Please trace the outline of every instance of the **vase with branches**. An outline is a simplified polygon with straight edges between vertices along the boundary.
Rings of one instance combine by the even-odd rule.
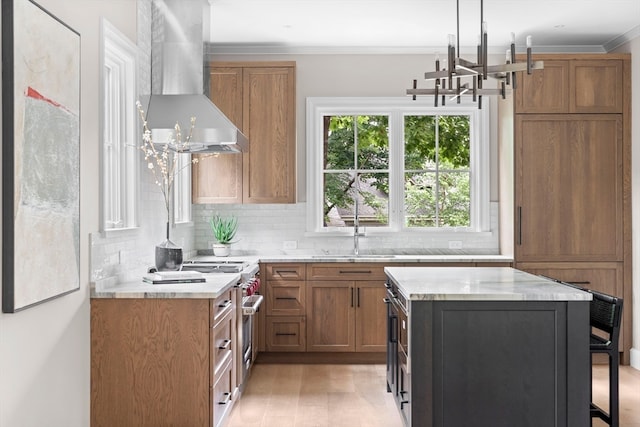
[[[165,270],[179,270],[183,261],[182,248],[177,245],[170,240],[170,222],[171,204],[175,179],[178,173],[186,166],[179,168],[178,156],[185,155],[184,152],[188,150],[195,124],[195,117],[191,117],[190,130],[184,138],[179,123],[176,123],[172,137],[169,141],[159,143],[152,140],[152,133],[148,126],[144,111],[139,100],[136,104],[142,123],[142,144],[139,148],[143,152],[146,165],[153,175],[156,184],[160,189],[163,196],[166,213],[166,238],[163,242],[156,246],[155,255],[156,268],[160,271]],[[195,158],[190,161],[194,165],[199,159]]]

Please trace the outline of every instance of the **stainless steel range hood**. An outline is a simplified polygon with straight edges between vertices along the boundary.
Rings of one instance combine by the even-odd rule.
[[[240,153],[248,150],[248,140],[230,120],[204,95],[151,95],[146,112],[148,126],[151,130],[153,142],[164,143],[175,139],[174,130],[176,123],[180,124],[183,140],[189,131],[191,118],[195,116],[196,120],[191,139],[186,150],[182,149],[180,151],[198,154],[215,152],[222,153]]]
[[[181,151],[196,153],[239,153],[248,150],[248,139],[204,94],[203,70],[204,66],[204,30],[208,31],[209,10],[210,6],[208,0],[153,0],[152,30],[152,93],[144,104],[147,123],[151,130],[154,143],[164,143],[174,140],[175,125],[179,122],[184,140],[190,129],[192,116],[196,119],[189,148]]]

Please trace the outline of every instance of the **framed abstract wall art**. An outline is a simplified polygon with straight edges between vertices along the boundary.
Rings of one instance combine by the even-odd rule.
[[[2,260],[2,310],[6,313],[13,313],[79,289],[80,275],[80,34],[31,0],[2,0]]]

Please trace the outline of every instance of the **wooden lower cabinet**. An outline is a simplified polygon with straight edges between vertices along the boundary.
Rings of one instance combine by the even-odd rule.
[[[338,352],[355,351],[355,291],[354,282],[332,281],[309,281],[307,285],[307,300],[306,304],[307,310],[307,351]]]
[[[387,311],[387,306],[382,302],[386,295],[386,288],[378,281],[357,281],[356,286],[356,352],[386,352],[387,326],[386,321]]]
[[[384,281],[309,281],[307,285],[307,352],[384,352],[386,348],[386,305],[382,302],[385,295]]]
[[[272,352],[304,352],[306,349],[306,329],[304,316],[267,316],[265,328],[265,350]]]
[[[91,374],[90,417],[92,427],[168,427],[172,426],[215,427],[226,417],[233,403],[232,397],[236,387],[233,350],[234,331],[235,305],[223,299],[91,299]]]

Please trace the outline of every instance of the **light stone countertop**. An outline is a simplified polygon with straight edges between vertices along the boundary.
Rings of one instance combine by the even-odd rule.
[[[142,280],[122,283],[113,286],[103,287],[97,284],[91,288],[91,298],[181,298],[204,299],[215,299],[240,281],[241,274],[224,273],[226,274],[205,274],[206,282],[200,283],[156,284],[151,284],[143,282]]]
[[[191,259],[197,261],[244,261],[255,264],[259,262],[268,263],[334,263],[338,262],[353,263],[431,263],[454,262],[472,262],[476,263],[487,262],[513,262],[512,257],[500,255],[466,255],[462,254],[450,255],[435,254],[431,255],[419,255],[403,254],[393,255],[365,254],[357,256],[345,254],[323,254],[297,253],[291,254],[238,255],[227,257],[217,257],[210,255],[199,255]],[[240,278],[240,274],[206,274],[206,283],[152,284],[142,282],[142,272],[139,280],[135,280],[123,282],[114,282],[113,278],[102,280],[91,284],[90,298],[216,298],[232,286],[236,284]]]
[[[592,294],[573,287],[561,284],[552,280],[511,268],[502,267],[385,267],[385,272],[392,282],[398,285],[400,291],[408,300],[449,301],[588,301],[592,299]]]
[[[345,254],[302,254],[266,254],[258,257],[260,262],[270,263],[285,262],[300,262],[311,263],[334,262],[367,263],[432,263],[455,262],[469,262],[508,263],[513,262],[513,257],[501,255],[465,255],[461,254],[451,255],[439,255],[391,254],[387,255],[379,254],[363,254],[359,255]]]

